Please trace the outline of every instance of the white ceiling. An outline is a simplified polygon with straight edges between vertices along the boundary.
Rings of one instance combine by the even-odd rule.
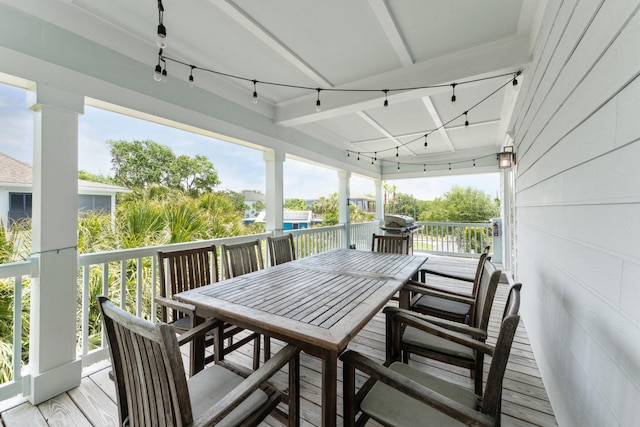
[[[513,73],[525,69],[529,62],[532,33],[542,0],[223,0],[163,0],[165,25],[167,32],[165,55],[191,65],[249,79],[245,81],[194,69],[195,85],[270,117],[278,125],[295,129],[334,146],[370,157],[398,162],[424,163],[470,159],[497,152],[505,142],[516,94],[510,83]],[[158,22],[157,0],[51,0],[47,2],[2,0],[13,6],[140,61],[149,63],[150,77],[158,58],[155,33]],[[251,104],[252,79],[321,89],[322,112],[315,112],[317,91],[258,83],[259,103]],[[168,61],[167,70],[171,78],[187,80],[190,67]],[[433,86],[445,87],[389,92],[389,111],[383,112],[384,89]],[[455,107],[450,105],[451,82],[457,82]],[[376,89],[371,92],[333,92],[328,89]],[[470,127],[464,129],[464,117],[455,118],[467,110]],[[506,76],[466,84],[462,83],[501,74]],[[429,133],[428,148],[424,147],[424,133]],[[520,86],[526,83],[526,73],[519,78]]]

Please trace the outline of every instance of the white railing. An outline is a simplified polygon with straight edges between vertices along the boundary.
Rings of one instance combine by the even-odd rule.
[[[360,250],[370,250],[371,246],[372,236],[374,233],[379,234],[381,233],[379,221],[370,221],[372,222],[358,223],[354,223],[350,224],[350,245]]]
[[[493,243],[492,230],[489,223],[458,223],[436,222],[417,222],[418,228],[414,234],[413,242],[414,250],[440,254],[450,256],[479,257],[486,246],[492,246]]]
[[[285,233],[289,233],[293,235],[295,248],[297,257],[300,258],[332,249],[343,247],[344,231],[344,225],[334,225],[336,226],[319,227],[286,231]]]
[[[3,341],[2,346],[3,369],[7,375],[12,377],[0,385],[0,401],[18,394],[22,393],[22,341],[23,329],[22,316],[23,306],[22,302],[23,294],[23,288],[29,280],[32,269],[32,265],[31,261],[0,264],[0,279],[3,283],[3,293],[13,287],[13,302],[12,307],[3,307],[4,310],[12,310],[12,319],[4,318],[2,322],[11,322],[12,336],[11,343]],[[7,355],[12,360],[7,360]],[[2,325],[5,327],[9,325]]]

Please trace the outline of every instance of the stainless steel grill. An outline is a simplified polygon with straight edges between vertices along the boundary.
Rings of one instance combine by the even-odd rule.
[[[414,224],[414,218],[409,216],[391,214],[387,214],[384,218],[384,224],[379,228],[385,232],[385,234],[402,235],[411,235],[417,230],[418,226]]]

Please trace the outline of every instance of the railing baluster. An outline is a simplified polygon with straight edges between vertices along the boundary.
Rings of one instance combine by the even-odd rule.
[[[82,315],[81,324],[81,355],[84,356],[88,353],[88,341],[89,319],[90,291],[89,287],[90,275],[90,266],[84,266],[82,269],[82,304],[81,311]]]
[[[14,327],[13,334],[13,381],[17,383],[21,380],[22,376],[21,374],[22,358],[22,331],[23,327],[22,322],[22,298],[23,276],[16,276],[14,279],[14,304],[13,323]]]

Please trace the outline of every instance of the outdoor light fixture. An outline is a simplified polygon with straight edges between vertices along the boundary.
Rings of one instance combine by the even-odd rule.
[[[499,168],[510,168],[515,162],[515,153],[513,150],[514,146],[505,146],[502,152],[498,153]]]
[[[158,0],[159,23],[157,29],[157,37],[158,37],[156,42],[158,47],[162,48],[166,48],[166,41],[165,41],[167,33],[166,28],[163,24],[163,16],[164,8],[161,0]]]

